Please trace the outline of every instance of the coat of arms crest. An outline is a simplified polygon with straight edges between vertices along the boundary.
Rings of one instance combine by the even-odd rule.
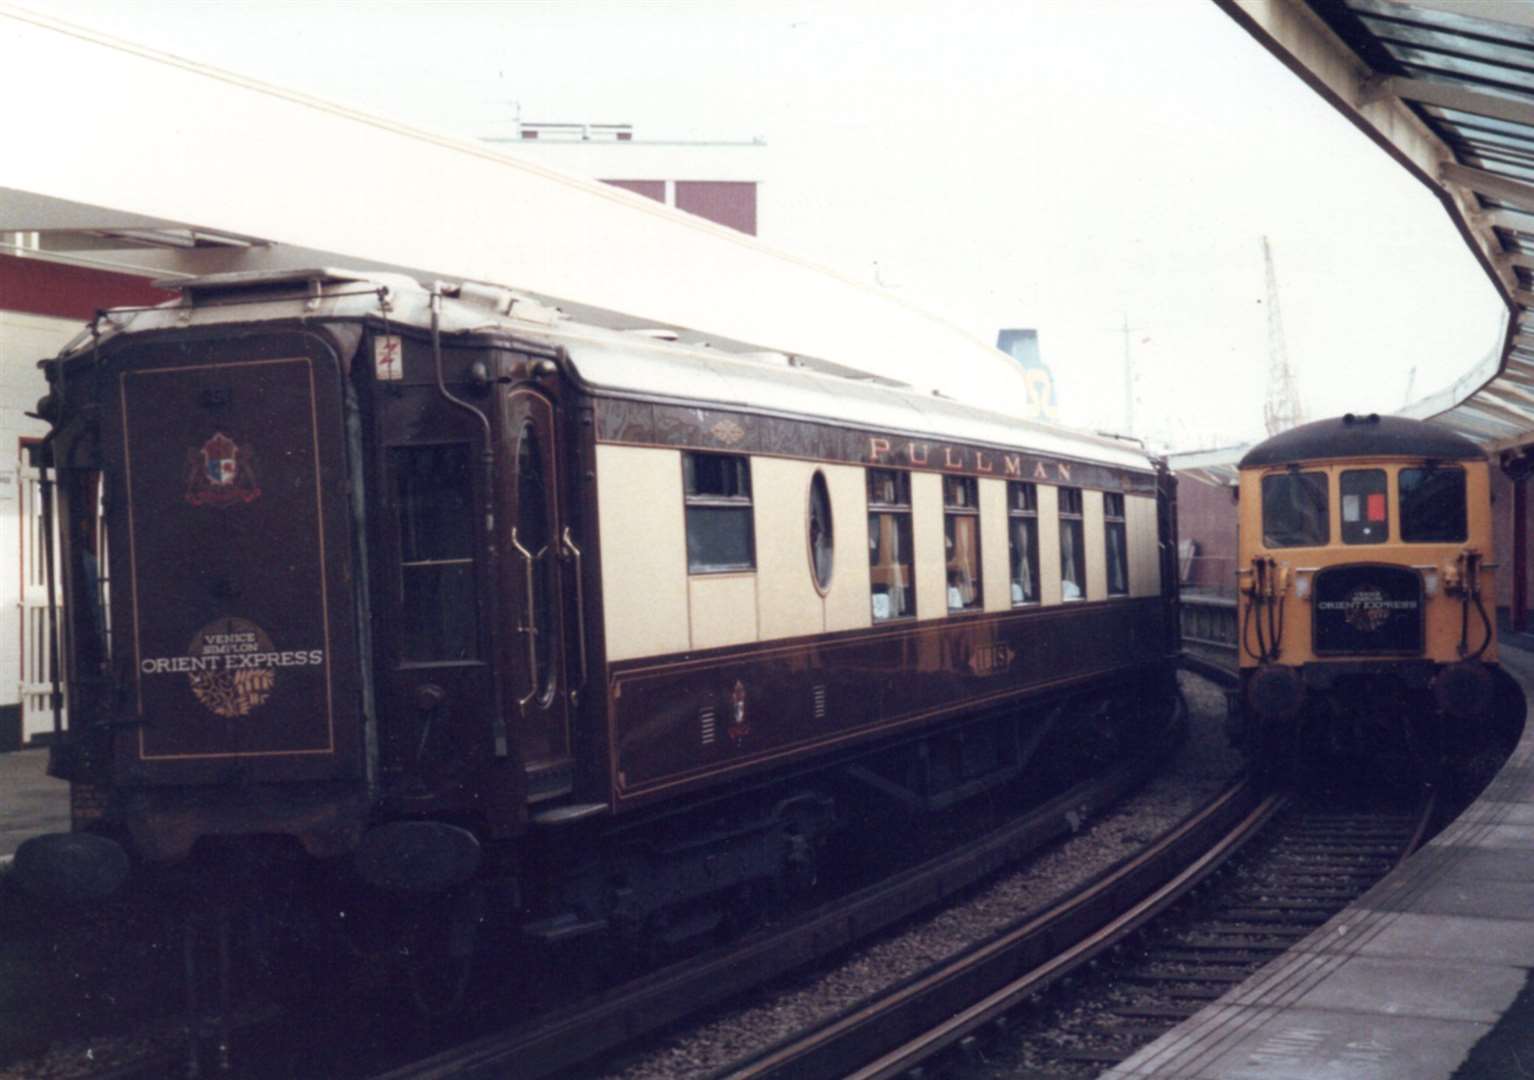
[[[250,502],[260,497],[261,491],[256,479],[251,452],[239,446],[226,434],[219,432],[206,441],[201,448],[188,452],[186,500],[193,505],[219,507]]]

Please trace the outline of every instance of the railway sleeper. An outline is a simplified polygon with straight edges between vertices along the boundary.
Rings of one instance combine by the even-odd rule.
[[[1318,926],[1330,919],[1337,909],[1329,909],[1325,911],[1284,909],[1279,907],[1265,908],[1250,908],[1232,907],[1219,910],[1220,917],[1232,919],[1251,924],[1267,925],[1272,924],[1283,926]]]
[[[1145,983],[1189,983],[1193,984],[1216,983],[1234,985],[1246,981],[1250,973],[1234,973],[1225,970],[1205,968],[1182,971],[1151,968],[1133,970],[1122,976],[1132,982]]]
[[[1229,907],[1224,910],[1262,910],[1288,912],[1324,912],[1331,913],[1341,909],[1351,897],[1330,896],[1316,899],[1296,897],[1282,889],[1262,894],[1237,894],[1228,898]]]
[[[1226,936],[1204,935],[1197,937],[1190,936],[1176,941],[1176,948],[1196,953],[1217,953],[1234,950],[1249,954],[1279,954],[1288,950],[1289,945],[1267,942],[1252,942],[1253,933]]]
[[[1211,923],[1202,928],[1205,933],[1252,937],[1280,937],[1298,939],[1308,936],[1313,932],[1313,927],[1298,927],[1259,921],[1244,920],[1239,921]]]
[[[1114,1065],[1125,1059],[1128,1055],[1130,1048],[1108,1046],[1095,1046],[1056,1051],[1053,1055],[1057,1060],[1075,1063],[1095,1065]]]
[[[1358,890],[1342,889],[1325,889],[1276,886],[1262,891],[1249,890],[1233,893],[1230,898],[1243,903],[1254,901],[1260,902],[1275,898],[1287,901],[1291,900],[1340,901],[1345,904],[1356,898],[1359,894]]]
[[[1183,1006],[1151,1003],[1133,1005],[1117,1006],[1110,1010],[1111,1015],[1131,1019],[1152,1019],[1169,1021],[1174,1024],[1182,1022],[1192,1016],[1196,1010]]]
[[[1251,966],[1258,958],[1257,951],[1229,950],[1218,951],[1193,949],[1158,951],[1152,955],[1158,963],[1198,965],[1231,966]]]

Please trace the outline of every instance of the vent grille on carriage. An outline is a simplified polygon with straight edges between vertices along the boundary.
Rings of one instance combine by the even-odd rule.
[[[715,710],[713,705],[706,705],[699,710],[701,745],[706,746],[713,744],[716,740],[717,734]]]
[[[816,684],[813,688],[813,718],[820,721],[825,718],[827,710],[827,692],[825,684]]]

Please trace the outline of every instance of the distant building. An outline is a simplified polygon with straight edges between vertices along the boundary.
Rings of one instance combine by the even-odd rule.
[[[1042,361],[1037,329],[1003,329],[998,332],[997,347],[1012,356],[1023,367],[1026,399],[1022,412],[1026,418],[1054,422],[1058,420],[1058,405],[1052,373],[1046,364]]]
[[[504,152],[561,170],[600,180],[753,236],[759,235],[764,140],[757,138],[747,141],[678,141],[637,139],[631,124],[548,123],[518,121],[513,134],[482,137]]]

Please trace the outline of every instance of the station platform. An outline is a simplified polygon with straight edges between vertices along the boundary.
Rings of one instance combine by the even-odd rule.
[[[1529,723],[1515,752],[1473,806],[1435,839],[1361,898],[1271,965],[1102,1076],[1107,1080],[1153,1077],[1163,1080],[1507,1080],[1534,1075],[1534,817],[1534,728]],[[1501,659],[1534,699],[1534,653],[1504,647]]]
[[[70,823],[68,786],[64,783],[46,775],[47,749],[30,749],[0,754],[0,863],[7,862],[24,840],[41,833],[67,831]]]

